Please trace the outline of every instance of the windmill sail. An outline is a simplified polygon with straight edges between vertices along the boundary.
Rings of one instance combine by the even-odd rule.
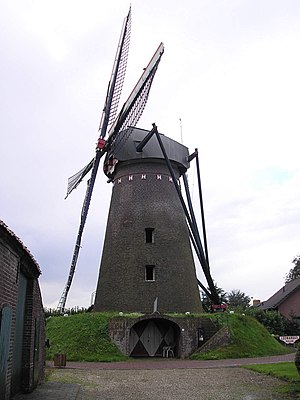
[[[128,13],[128,14],[124,21],[117,50],[111,78],[109,85],[99,129],[100,133],[100,138],[104,138],[106,133],[109,122],[115,115],[120,97],[126,70],[127,59],[128,55],[131,29],[131,6]],[[76,188],[86,174],[92,169],[92,173],[88,185],[82,210],[80,223],[68,278],[67,283],[62,294],[57,308],[60,312],[64,311],[67,296],[72,282],[79,253],[82,234],[87,216],[88,211],[94,185],[98,169],[100,159],[104,153],[102,149],[97,149],[95,158],[82,170],[69,179],[67,197],[75,187]]]
[[[120,143],[128,138],[132,130],[126,128],[130,127],[135,127],[142,114],[147,102],[152,83],[160,61],[164,51],[164,46],[162,42],[157,49],[136,85],[124,105],[118,117],[108,132],[108,141],[114,141],[114,148],[120,145]]]
[[[108,126],[113,116],[115,115],[125,74],[126,64],[128,52],[131,17],[131,9],[128,14],[123,27],[115,61],[113,69],[112,77],[110,81],[103,112],[99,128],[100,133],[99,140],[104,142],[102,146],[96,148],[96,155],[87,166],[69,179],[67,197],[75,187],[77,187],[87,173],[92,170],[91,177],[89,181],[82,209],[80,223],[73,255],[68,279],[57,308],[60,312],[64,312],[66,300],[73,278],[79,254],[82,235],[86,220],[98,169],[100,160],[102,157],[113,144],[118,145],[131,134],[128,129],[126,135],[121,130],[131,124],[135,125],[138,121],[145,107],[149,94],[152,82],[162,55],[164,50],[162,42],[161,43],[135,87],[109,131],[107,142],[103,140],[105,138]]]
[[[103,138],[106,136],[107,127],[113,123],[117,113],[118,107],[119,102],[121,94],[126,71],[130,40],[131,26],[131,6],[128,13],[128,14],[124,21],[122,30],[117,50],[112,72],[110,81],[108,87],[107,95],[99,127],[100,137]]]
[[[164,51],[164,45],[161,43],[151,59],[127,100],[124,104],[118,116],[108,132],[107,146],[108,148],[113,145],[114,149],[115,149],[130,136],[130,134],[137,123],[142,114],[147,102],[152,83],[160,61]],[[94,157],[85,167],[68,179],[68,185],[66,197],[74,190],[93,167],[95,161]]]
[[[75,174],[69,178],[68,177],[68,182],[67,191],[65,199],[68,197],[68,196],[79,184],[92,168],[93,167],[94,159],[94,157],[87,165]]]
[[[121,94],[126,72],[129,49],[131,29],[131,6],[128,13],[128,14],[124,20],[113,67],[110,81],[108,87],[107,94],[99,127],[100,137],[103,138],[106,136],[107,128],[115,119]],[[85,167],[68,179],[68,185],[65,199],[74,190],[93,167],[95,161],[94,157]]]

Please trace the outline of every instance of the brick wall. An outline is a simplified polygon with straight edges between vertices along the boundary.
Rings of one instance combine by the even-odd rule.
[[[6,242],[0,240],[0,309],[6,306],[12,307],[11,332],[14,332],[16,308],[17,290],[18,286],[17,285],[18,270],[19,260],[17,255]],[[0,386],[0,397],[4,396],[4,400],[9,399],[10,393],[10,385],[12,369],[13,338],[13,335],[10,335],[9,348],[9,357],[6,366],[7,371],[5,388]],[[3,331],[2,324],[1,327]]]
[[[114,184],[100,269],[100,273],[94,308],[95,311],[113,311],[149,313],[153,311],[154,300],[158,297],[158,311],[163,313],[170,312],[202,312],[193,257],[186,220],[179,198],[164,161],[159,160],[140,160],[137,162],[119,163],[114,179]],[[146,282],[145,275],[145,265],[153,265],[155,269],[155,280]],[[145,242],[145,228],[153,228],[154,240],[151,244]],[[180,171],[174,166],[178,178]]]
[[[287,318],[291,320],[293,316],[294,317],[300,317],[300,286],[297,290],[288,296],[288,298],[278,306],[278,311]]]
[[[23,392],[31,392],[39,382],[43,379],[44,375],[45,351],[45,330],[44,315],[40,290],[37,279],[31,279],[28,283],[27,297],[26,302],[24,326],[24,336],[23,349],[24,359],[21,388]],[[40,335],[39,343],[35,343],[35,335],[36,325],[39,325],[39,337]],[[34,372],[35,366],[37,369],[37,378],[34,377]]]
[[[3,365],[6,370],[5,383],[5,388],[0,386],[0,399],[6,400],[21,389],[26,392],[31,391],[37,383],[43,379],[43,374],[45,357],[44,340],[45,336],[44,317],[41,297],[38,280],[40,273],[39,267],[27,248],[23,244],[6,226],[1,220],[0,222],[0,312],[6,307],[10,309],[12,314],[11,323],[8,358]],[[12,379],[15,339],[15,333],[19,282],[21,273],[26,280],[27,284],[27,288],[25,296],[23,339],[20,339],[22,344],[22,370],[21,381],[12,387]],[[33,378],[34,364],[34,341],[36,320],[40,321],[40,330],[38,339],[39,345],[39,357],[36,356],[36,367],[35,382]],[[0,329],[0,336],[4,331],[4,322]]]

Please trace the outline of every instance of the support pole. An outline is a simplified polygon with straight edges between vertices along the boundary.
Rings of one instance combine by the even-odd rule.
[[[170,173],[174,184],[181,203],[190,228],[193,235],[198,248],[201,255],[201,260],[204,262],[202,266],[203,266],[204,270],[208,271],[206,264],[205,256],[204,253],[203,248],[196,231],[183,198],[173,169],[170,161],[168,157],[165,149],[159,134],[160,133],[156,132],[156,136],[158,140],[161,149],[168,167]]]
[[[187,220],[189,226],[197,246],[199,252],[200,258],[200,262],[209,287],[211,291],[211,297],[216,304],[220,303],[219,302],[219,297],[217,292],[212,278],[210,274],[209,266],[207,263],[206,259],[200,239],[194,226],[183,198],[174,172],[170,161],[168,157],[160,136],[156,129],[156,136],[166,162],[178,195],[186,216]]]
[[[183,176],[183,180],[185,189],[186,196],[189,209],[189,210],[193,224],[195,228],[195,232],[197,233],[198,239],[200,241],[201,241],[199,232],[195,216],[190,193],[188,184],[188,180],[186,175],[185,173],[181,176]]]
[[[148,133],[142,141],[137,145],[136,150],[138,152],[142,152],[143,149],[148,142],[151,138],[153,135],[153,134],[157,132],[157,127],[154,122],[152,125],[154,127]]]
[[[195,251],[197,256],[200,263],[201,265],[201,259],[198,248],[197,247],[195,240],[189,228],[189,235]],[[206,287],[202,284],[198,278],[197,277],[197,282],[200,287],[205,293],[212,302],[214,302],[214,297],[213,299],[212,295]]]
[[[196,157],[196,162],[197,172],[198,184],[199,194],[201,213],[202,225],[203,233],[204,247],[206,259],[208,265],[209,267],[209,262],[208,247],[207,242],[206,229],[204,211],[203,200],[201,183],[200,170],[198,153],[198,149],[195,149]]]

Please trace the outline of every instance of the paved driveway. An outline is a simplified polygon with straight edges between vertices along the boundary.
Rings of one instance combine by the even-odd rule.
[[[67,362],[67,368],[58,369],[50,368],[51,373],[50,380],[46,384],[39,386],[32,394],[16,396],[15,400],[127,400],[195,400],[290,400],[292,399],[278,392],[286,385],[283,381],[247,370],[239,367],[245,364],[271,363],[294,360],[294,354],[289,354],[284,356],[248,359],[207,361],[200,361],[165,359],[154,359],[132,360],[127,362],[105,363],[87,363]]]
[[[265,364],[281,362],[293,362],[295,359],[295,353],[291,353],[283,355],[263,357],[234,359],[212,360],[196,360],[165,358],[143,358],[131,359],[125,362],[67,362],[67,368],[92,369],[104,369],[123,370],[156,369],[193,369],[231,367],[254,364]],[[48,363],[49,367],[53,365],[53,363]]]

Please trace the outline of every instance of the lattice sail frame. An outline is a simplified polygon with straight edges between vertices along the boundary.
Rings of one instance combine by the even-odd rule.
[[[113,143],[114,150],[119,147],[121,143],[127,140],[131,133],[133,128],[136,126],[144,110],[147,103],[150,91],[154,77],[156,72],[162,55],[164,51],[163,43],[161,43],[156,52],[145,71],[146,75],[150,69],[150,71],[146,79],[141,78],[132,93],[135,94],[134,100],[131,102],[131,96],[129,97],[128,108],[123,112],[128,114],[122,118],[125,120],[118,123],[116,128],[117,134],[112,133],[111,136],[115,136]],[[139,88],[139,84],[142,79],[143,83]],[[154,64],[152,64],[152,59],[156,60]],[[157,56],[159,57],[157,60]]]
[[[108,87],[107,95],[98,131],[99,131],[102,138],[106,135],[107,127],[111,125],[114,121],[117,114],[119,102],[121,95],[126,72],[130,41],[131,29],[131,6],[129,12],[127,16],[124,21],[118,45],[113,67],[110,81]]]

